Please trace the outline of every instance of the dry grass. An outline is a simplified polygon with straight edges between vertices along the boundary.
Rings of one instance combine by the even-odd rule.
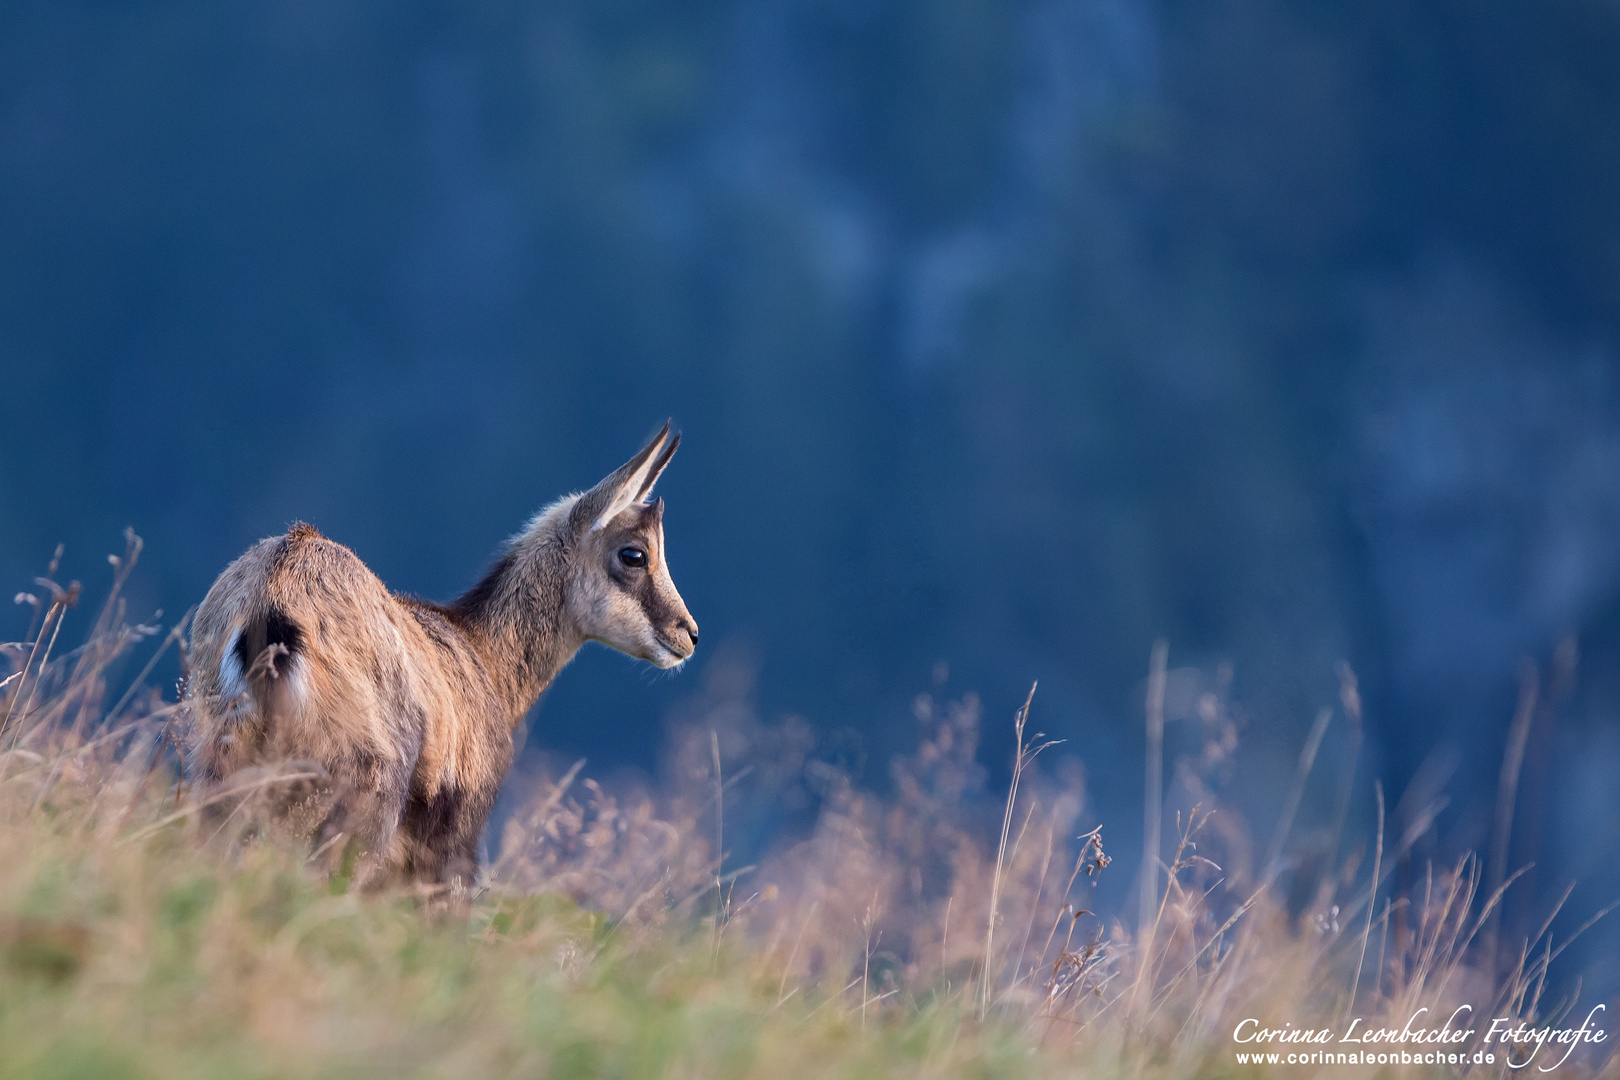
[[[1042,740],[1016,723],[1017,788],[987,817],[978,703],[918,698],[919,749],[893,764],[894,797],[880,800],[810,754],[803,727],[762,725],[725,694],[691,717],[672,749],[668,791],[610,794],[573,767],[556,780],[536,778],[492,845],[489,879],[466,915],[446,916],[412,893],[365,895],[311,872],[297,846],[240,839],[221,850],[199,847],[192,800],[175,756],[179,707],[141,684],[157,650],[182,647],[181,628],[130,624],[118,593],[140,550],[133,537],[83,644],[62,652],[78,591],[42,580],[0,704],[0,1077],[425,1076],[1225,1076],[1275,1071],[1236,1063],[1233,1028],[1251,1016],[1267,1027],[1400,1027],[1421,1007],[1442,1018],[1460,1005],[1544,1024],[1590,1006],[1550,997],[1544,976],[1561,943],[1542,933],[1496,978],[1479,969],[1480,938],[1502,894],[1482,895],[1479,860],[1428,870],[1409,895],[1395,895],[1386,879],[1414,838],[1373,838],[1371,860],[1354,855],[1323,875],[1304,911],[1288,912],[1273,887],[1288,827],[1256,867],[1246,838],[1209,801],[1165,816],[1173,835],[1141,916],[1094,915],[1091,891],[1110,866],[1102,829],[1087,820],[1079,775],[1037,767]],[[754,792],[812,787],[820,807],[811,832],[750,868],[731,865],[721,823],[747,821]],[[1231,755],[1231,705],[1219,689],[1199,703],[1208,738],[1203,756],[1179,764],[1173,791],[1186,795]],[[1288,1075],[1371,1075],[1378,1066],[1294,1065]],[[137,682],[114,696],[114,671],[144,663]],[[1582,1053],[1559,1071],[1584,1076],[1605,1063]],[[1349,680],[1342,703],[1359,731],[1359,701]],[[1314,730],[1297,782],[1306,783],[1320,732]],[[1455,1068],[1385,1067],[1388,1072],[1455,1074]],[[1153,664],[1162,703],[1163,657]]]

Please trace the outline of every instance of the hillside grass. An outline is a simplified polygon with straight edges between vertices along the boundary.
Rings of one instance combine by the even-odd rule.
[[[614,797],[578,774],[535,780],[497,838],[486,879],[454,898],[403,889],[366,893],[311,871],[301,845],[263,840],[268,826],[247,813],[227,836],[198,837],[196,804],[176,756],[185,709],[139,683],[111,693],[120,665],[183,646],[182,628],[128,622],[118,594],[140,550],[133,538],[79,647],[62,644],[78,593],[42,578],[0,709],[0,1078],[427,1077],[1223,1077],[1278,1071],[1236,1063],[1232,1030],[1241,1019],[1343,1030],[1348,1017],[1398,1027],[1424,1005],[1441,1015],[1466,1002],[1489,1014],[1551,1019],[1543,976],[1557,944],[1538,938],[1488,977],[1478,958],[1494,903],[1482,892],[1478,859],[1428,871],[1412,896],[1393,896],[1387,883],[1398,845],[1380,837],[1333,867],[1304,911],[1289,913],[1276,899],[1270,858],[1257,867],[1206,808],[1172,813],[1146,917],[1101,918],[1085,907],[1109,861],[1099,829],[1081,830],[1082,793],[1038,769],[1039,742],[1017,722],[1018,770],[996,830],[966,810],[979,786],[977,706],[918,699],[923,744],[894,767],[897,795],[884,802],[823,768],[821,816],[813,834],[751,869],[728,866],[723,809],[742,768],[814,770],[782,732],[750,743],[757,762],[730,765],[716,727],[677,752],[674,794]],[[1288,1075],[1457,1075],[1452,1067],[1279,1066]],[[1230,748],[1223,701],[1209,702],[1211,739]],[[1584,1053],[1559,1072],[1583,1076],[1613,1064]]]

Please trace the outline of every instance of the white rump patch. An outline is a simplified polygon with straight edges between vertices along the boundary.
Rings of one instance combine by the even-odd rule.
[[[222,700],[235,712],[250,712],[263,704],[251,694],[252,687],[241,665],[237,648],[243,630],[239,628],[231,634],[220,660],[218,672]],[[307,702],[309,690],[303,655],[293,655],[284,674],[269,685],[280,690],[270,690],[273,700],[279,701],[283,707],[290,705],[296,712],[302,712]]]
[[[237,646],[242,632],[239,628],[231,634],[222,655],[219,666],[219,682],[222,694],[226,700],[233,700],[247,693],[249,689],[245,675],[237,655]]]

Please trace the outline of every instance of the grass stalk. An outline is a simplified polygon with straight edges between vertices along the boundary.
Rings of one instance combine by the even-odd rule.
[[[1015,716],[1015,736],[1016,750],[1011,781],[1005,806],[993,876],[986,930],[984,956],[980,980],[979,1016],[982,1021],[988,1012],[994,953],[994,937],[1006,864],[1008,843],[1018,790],[1027,760],[1033,757],[1026,749],[1024,734],[1029,712],[1038,683],[1033,682],[1026,700]]]
[[[1535,664],[1527,659],[1521,664],[1519,698],[1509,733],[1500,772],[1492,834],[1487,883],[1493,894],[1505,881],[1519,777],[1539,693],[1539,675]],[[1495,965],[1502,908],[1496,907],[1485,940],[1486,965],[1491,968]]]
[[[1155,642],[1151,650],[1145,709],[1146,751],[1144,808],[1144,833],[1138,925],[1138,936],[1145,935],[1158,903],[1158,873],[1161,845],[1164,715],[1164,702],[1167,674],[1168,643],[1162,639]]]
[[[1269,885],[1280,871],[1283,851],[1317,753],[1332,716],[1331,710],[1325,708],[1319,711],[1300,753],[1294,778],[1287,795],[1265,862],[1262,880]]]
[[[1381,781],[1374,784],[1377,806],[1377,828],[1375,844],[1375,858],[1371,874],[1367,907],[1367,919],[1361,939],[1361,947],[1358,957],[1355,974],[1345,1008],[1345,1017],[1348,1018],[1354,1006],[1359,987],[1380,879],[1379,873],[1382,858],[1385,815],[1385,802]],[[1382,944],[1380,954],[1380,965],[1382,961]]]

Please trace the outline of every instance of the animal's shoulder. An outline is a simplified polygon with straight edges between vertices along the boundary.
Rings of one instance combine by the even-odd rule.
[[[446,649],[452,649],[461,639],[461,630],[453,616],[453,612],[442,605],[407,594],[396,594],[394,598],[404,612],[436,645]]]

